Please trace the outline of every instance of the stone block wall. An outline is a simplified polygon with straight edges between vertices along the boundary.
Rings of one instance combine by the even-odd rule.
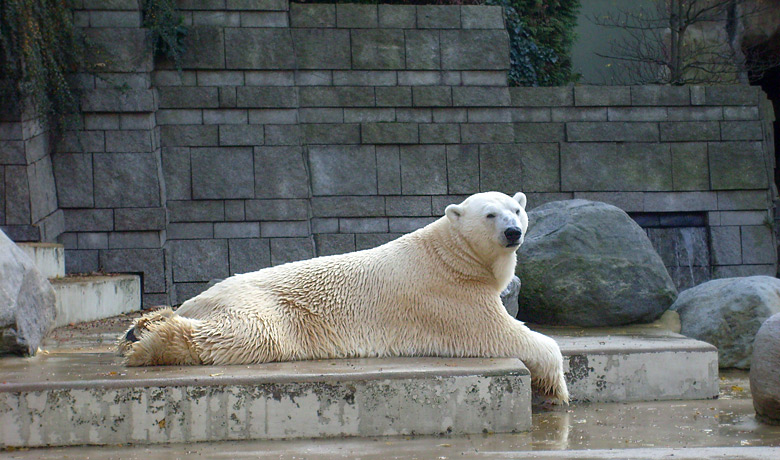
[[[135,0],[83,1],[75,16],[94,43],[106,45],[94,58],[104,71],[96,77],[84,76],[84,130],[67,134],[52,157],[59,205],[63,212],[68,271],[130,271],[144,274],[144,304],[179,303],[203,290],[211,280],[294,260],[372,247],[429,223],[442,214],[445,206],[477,191],[527,192],[531,208],[558,199],[585,198],[613,203],[630,213],[646,230],[681,288],[715,277],[776,273],[776,248],[769,205],[774,197],[771,129],[764,96],[752,87],[598,87],[512,88],[505,86],[510,53],[501,8],[485,6],[437,6],[289,4],[284,0],[180,0],[188,32],[182,71],[150,56]]]

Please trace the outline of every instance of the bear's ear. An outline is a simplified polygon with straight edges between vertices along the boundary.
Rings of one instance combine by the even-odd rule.
[[[513,197],[520,205],[521,207],[525,209],[527,202],[527,198],[525,194],[521,192],[517,192]]]
[[[445,215],[451,223],[456,223],[462,214],[462,206],[454,204],[451,204],[446,207],[445,211]]]

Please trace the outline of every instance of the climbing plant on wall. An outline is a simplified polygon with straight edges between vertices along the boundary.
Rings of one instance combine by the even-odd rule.
[[[57,128],[68,120],[68,116],[78,109],[78,101],[73,85],[68,79],[68,74],[81,68],[83,52],[83,44],[73,26],[71,13],[63,0],[3,0],[0,4],[0,109],[12,113],[28,104]]]
[[[155,55],[171,58],[179,69],[180,60],[185,51],[183,40],[188,30],[183,24],[183,18],[176,6],[175,0],[143,0],[143,26],[152,32],[152,39]]]

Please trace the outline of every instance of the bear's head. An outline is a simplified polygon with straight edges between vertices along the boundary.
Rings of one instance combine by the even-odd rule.
[[[447,206],[445,214],[452,227],[468,241],[470,245],[485,255],[497,255],[503,253],[516,251],[522,243],[528,226],[528,217],[525,210],[527,200],[525,194],[518,192],[512,197],[499,192],[485,192],[472,195],[461,203]]]

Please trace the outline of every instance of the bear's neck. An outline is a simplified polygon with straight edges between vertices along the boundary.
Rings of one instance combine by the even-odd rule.
[[[471,246],[467,240],[453,230],[446,217],[443,217],[433,223],[417,231],[432,234],[431,237],[424,237],[420,240],[428,247],[427,249],[439,259],[442,266],[451,271],[456,278],[483,283],[501,291],[508,285],[513,275],[516,261],[516,254],[512,252],[498,254],[482,255]]]

